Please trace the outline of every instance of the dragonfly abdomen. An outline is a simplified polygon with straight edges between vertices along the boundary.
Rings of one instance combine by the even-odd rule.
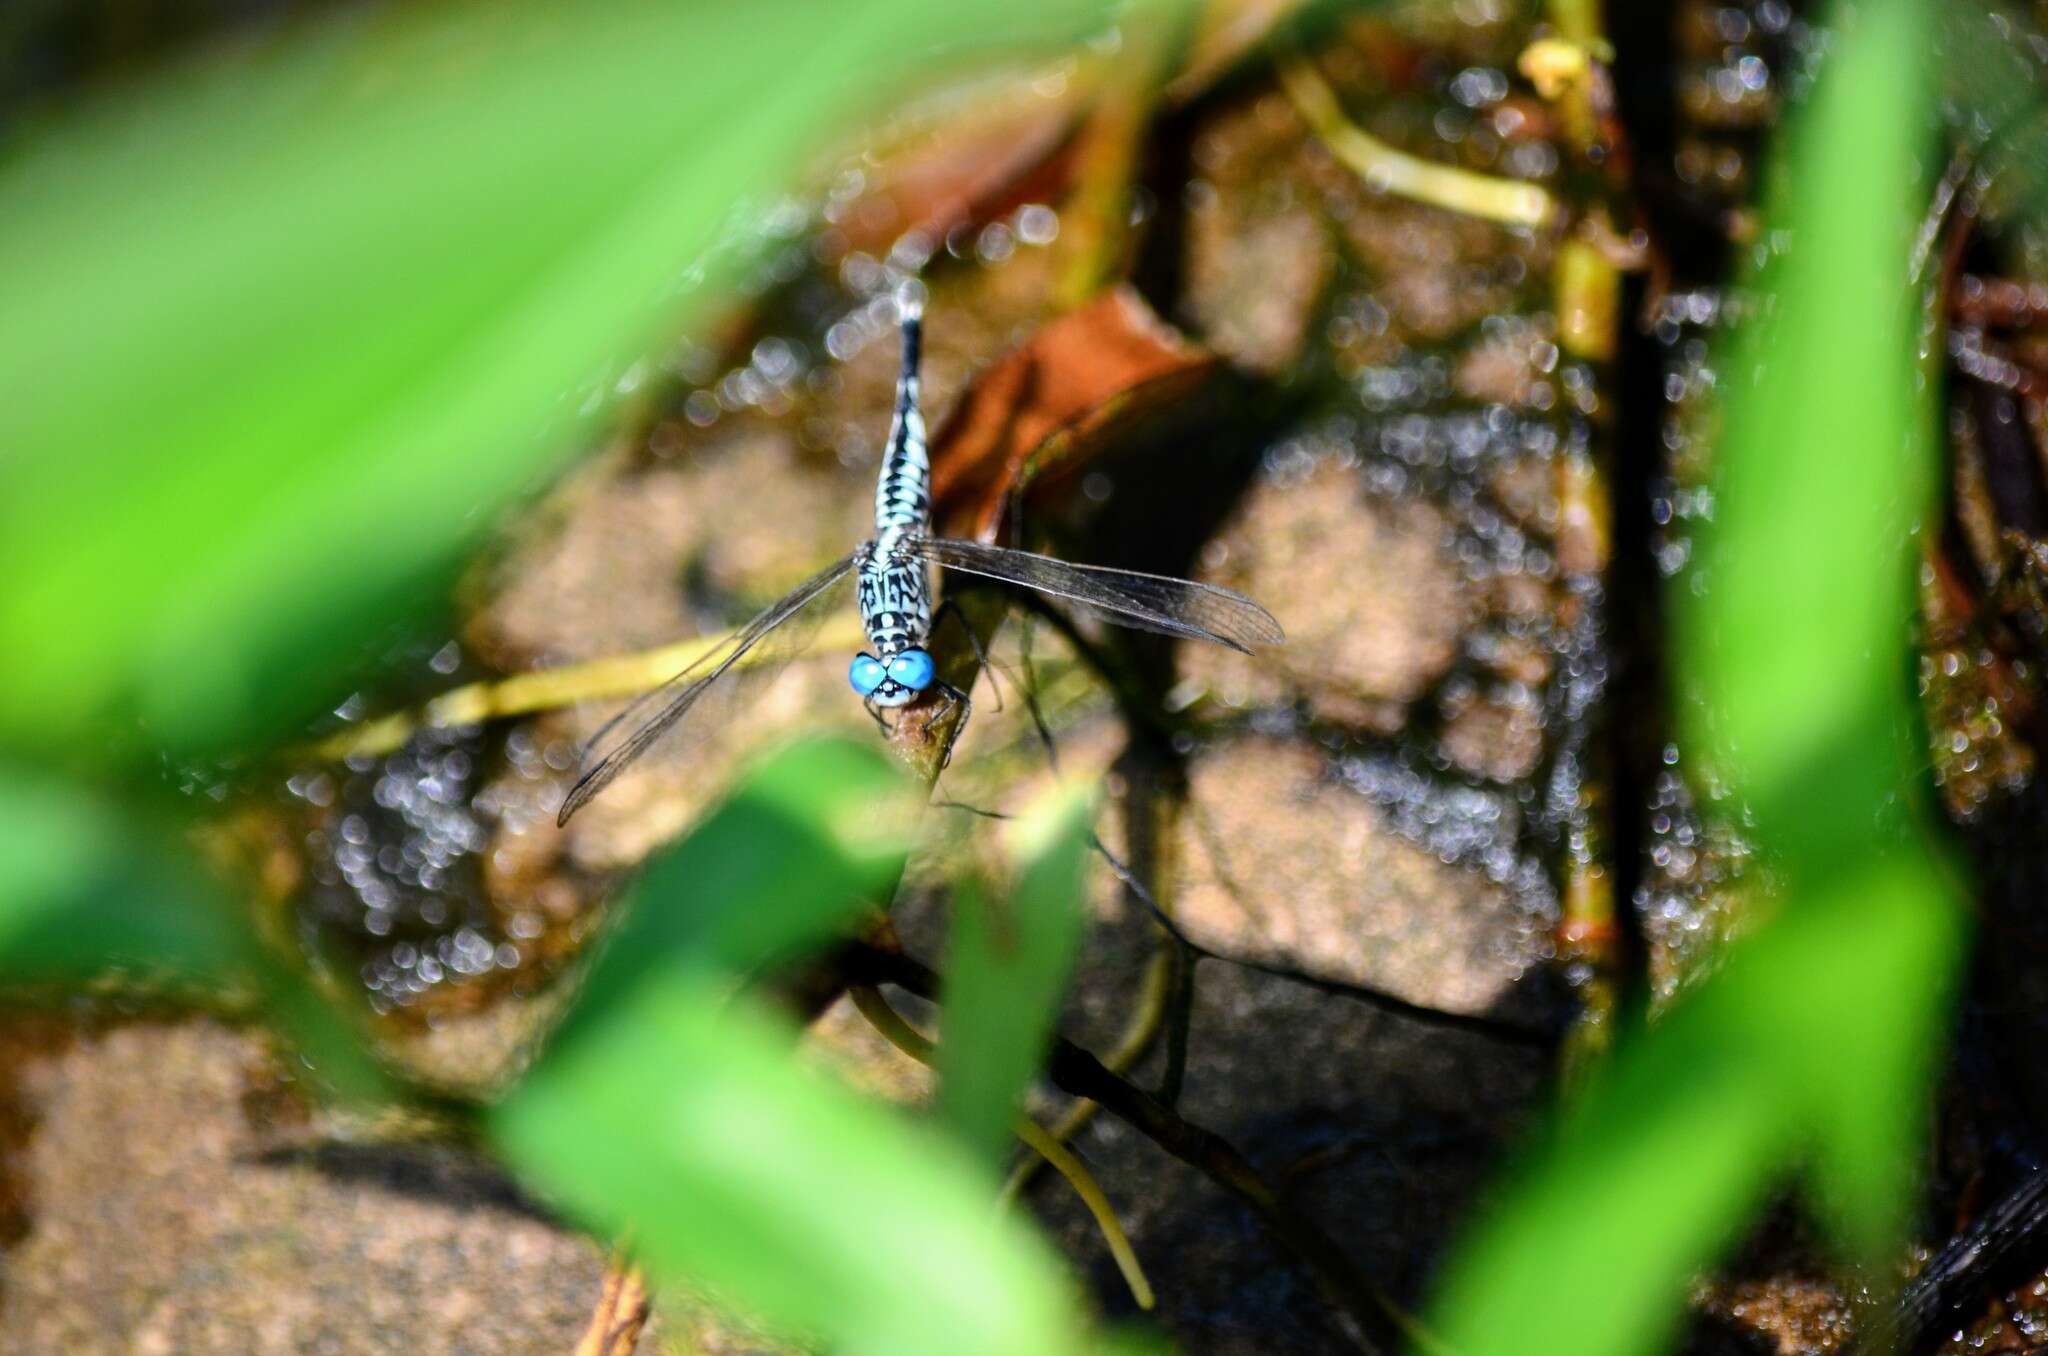
[[[876,525],[878,536],[892,529],[922,530],[927,525],[930,499],[930,474],[925,425],[920,410],[921,303],[911,294],[898,301],[902,315],[902,362],[891,429],[876,490]]]

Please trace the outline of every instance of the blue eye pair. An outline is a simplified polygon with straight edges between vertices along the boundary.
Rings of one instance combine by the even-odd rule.
[[[935,663],[925,650],[912,648],[902,651],[890,658],[886,664],[869,654],[858,655],[850,665],[849,680],[856,693],[865,697],[876,691],[886,679],[913,691],[921,691],[930,686],[935,676]]]

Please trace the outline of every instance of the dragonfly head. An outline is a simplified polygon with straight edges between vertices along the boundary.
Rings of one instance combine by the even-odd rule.
[[[865,653],[856,656],[849,667],[849,681],[856,693],[882,707],[899,707],[907,705],[934,682],[936,674],[934,660],[921,648],[908,648],[882,660]]]

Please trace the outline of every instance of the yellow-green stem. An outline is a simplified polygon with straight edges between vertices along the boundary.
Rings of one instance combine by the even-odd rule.
[[[1078,1158],[1028,1117],[1019,1115],[1014,1128],[1019,1139],[1040,1155],[1067,1179],[1093,1217],[1133,1297],[1140,1307],[1149,1311],[1156,1301],[1153,1291],[1106,1194]],[[873,986],[853,985],[847,990],[858,1012],[894,1047],[922,1064],[931,1065],[935,1052],[935,1043],[909,1025]]]
[[[495,681],[466,684],[437,696],[416,710],[391,713],[340,732],[312,746],[314,756],[335,761],[356,755],[379,756],[397,750],[420,728],[456,727],[565,707],[586,701],[639,695],[657,688],[728,642],[731,635],[692,639],[641,652],[519,674]],[[843,648],[861,643],[856,619],[850,613],[829,624],[819,638],[822,646]],[[735,666],[743,668],[757,659],[750,653]]]
[[[1551,195],[1538,185],[1490,176],[1421,159],[1396,149],[1365,132],[1345,115],[1333,90],[1306,56],[1286,52],[1276,60],[1280,83],[1302,119],[1337,159],[1366,179],[1376,189],[1474,217],[1514,225],[1539,226],[1557,219],[1558,207]]]

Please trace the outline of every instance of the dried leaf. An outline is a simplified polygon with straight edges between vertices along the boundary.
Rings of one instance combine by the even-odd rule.
[[[1045,478],[1070,474],[1135,422],[1182,399],[1211,375],[1218,360],[1161,320],[1133,290],[1121,286],[1040,328],[1027,342],[983,372],[958,403],[934,440],[934,497],[939,523],[949,532],[991,540],[1000,527],[1005,506]]]

